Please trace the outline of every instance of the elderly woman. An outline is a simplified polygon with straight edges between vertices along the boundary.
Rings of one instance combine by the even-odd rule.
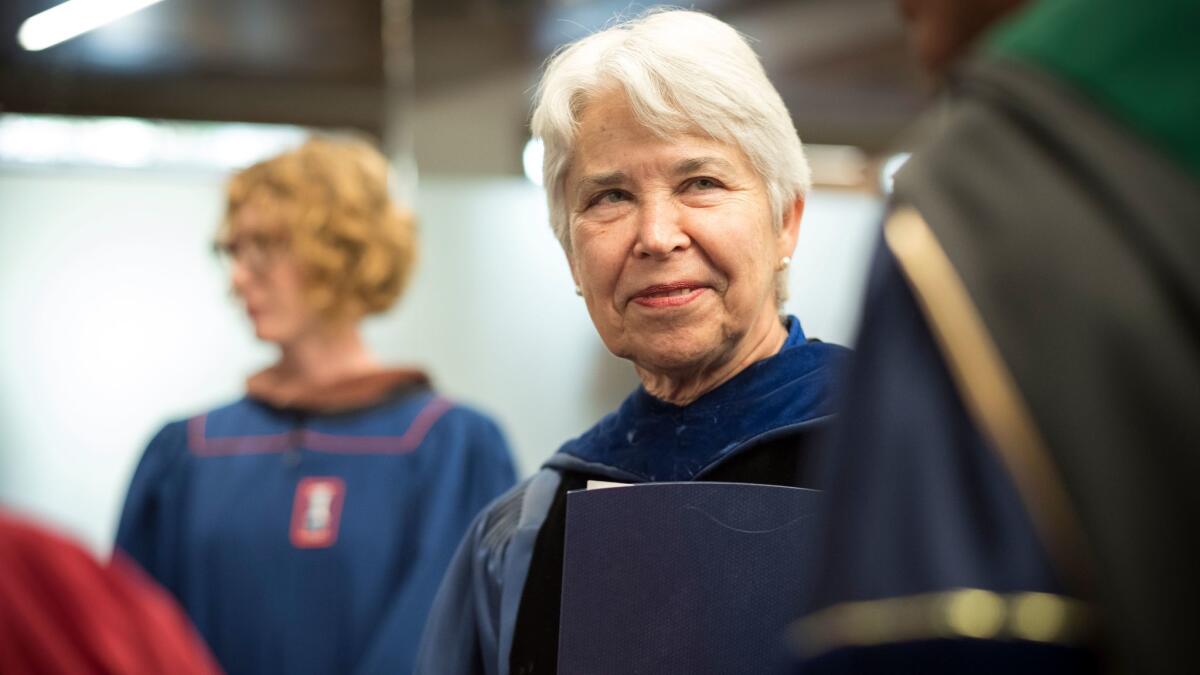
[[[416,239],[412,217],[388,198],[386,160],[364,143],[314,139],[298,149],[244,170],[230,181],[226,217],[216,249],[229,259],[232,288],[242,301],[258,338],[279,346],[279,363],[249,378],[245,398],[187,420],[170,423],[151,441],[132,480],[115,542],[178,598],[226,671],[232,674],[408,672],[412,667],[418,639],[437,585],[475,513],[516,481],[506,441],[492,420],[435,394],[419,371],[382,367],[365,346],[358,327],[365,315],[385,311],[400,295],[415,259]]]
[[[612,352],[632,361],[643,383],[617,410],[559,450],[536,475],[493,504],[473,525],[442,587],[425,634],[417,672],[441,675],[464,673],[548,673],[555,672],[565,523],[565,493],[595,479],[628,482],[706,480],[805,486],[815,483],[808,469],[815,437],[828,422],[834,366],[846,350],[806,339],[797,318],[780,316],[786,270],[797,239],[809,177],[800,142],[783,104],[748,45],[732,28],[706,15],[685,11],[656,12],[585,38],[562,51],[546,66],[532,127],[545,143],[545,182],[553,228],[562,245],[579,292],[603,341]]]

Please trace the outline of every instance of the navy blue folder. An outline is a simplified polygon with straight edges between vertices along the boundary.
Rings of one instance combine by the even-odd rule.
[[[799,615],[810,578],[820,492],[797,488],[717,482],[656,483],[568,493],[559,646],[559,673],[564,675],[687,674],[767,673],[779,665],[780,643],[786,625]]]

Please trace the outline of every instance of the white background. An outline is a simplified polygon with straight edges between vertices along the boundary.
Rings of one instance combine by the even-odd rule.
[[[222,175],[203,171],[170,173],[135,170],[0,168],[0,503],[34,515],[79,538],[100,554],[108,551],[127,482],[146,441],[164,421],[187,416],[241,395],[243,378],[273,360],[272,348],[255,342],[208,250],[222,207]],[[426,368],[441,391],[495,416],[509,435],[524,474],[534,470],[562,441],[582,431],[619,402],[637,384],[630,365],[609,355],[595,334],[581,300],[575,296],[563,255],[549,230],[541,190],[523,179],[422,177],[417,206],[422,238],[421,260],[412,287],[394,311],[367,324],[368,340],[387,361]],[[852,343],[868,257],[875,241],[880,205],[877,198],[851,193],[817,192],[810,197],[791,274],[789,310],[800,316],[808,335],[843,344]]]

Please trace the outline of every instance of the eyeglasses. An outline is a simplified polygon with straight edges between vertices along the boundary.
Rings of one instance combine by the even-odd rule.
[[[213,242],[213,252],[220,262],[227,267],[231,267],[235,261],[255,272],[261,272],[280,260],[288,252],[288,242],[286,237],[257,233],[251,233]]]

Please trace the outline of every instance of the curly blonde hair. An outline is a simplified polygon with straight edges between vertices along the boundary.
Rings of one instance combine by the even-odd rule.
[[[303,270],[309,303],[329,320],[353,319],[387,310],[403,292],[416,261],[417,237],[413,214],[392,201],[388,189],[388,163],[382,155],[365,141],[313,137],[298,148],[238,172],[229,180],[223,231],[231,234],[233,215],[249,203],[262,210],[281,227],[288,242],[288,250]]]

